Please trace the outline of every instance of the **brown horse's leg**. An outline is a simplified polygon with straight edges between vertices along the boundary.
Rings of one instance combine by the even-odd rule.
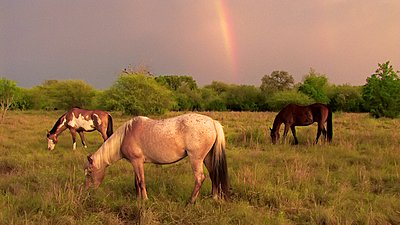
[[[85,143],[85,138],[83,132],[84,131],[79,131],[81,132],[78,132],[80,136],[82,144],[83,144],[84,148],[87,148],[86,141]]]
[[[285,124],[283,136],[283,142],[285,142],[289,129],[290,126],[287,124]]]
[[[318,123],[318,127],[317,134],[315,142],[315,144],[317,144],[322,131],[324,130],[324,125],[322,123]]]
[[[203,182],[205,180],[205,176],[203,172],[203,168],[202,161],[200,160],[194,159],[190,159],[192,168],[194,175],[195,181],[195,185],[193,190],[192,195],[190,199],[190,203],[194,203],[198,195]]]
[[[134,159],[136,160],[132,160],[131,163],[133,165],[135,173],[135,184],[137,196],[139,198],[146,200],[148,199],[145,182],[144,173],[144,163],[143,159]]]
[[[72,137],[73,145],[73,150],[77,149],[76,148],[76,130],[72,128],[69,129]]]
[[[215,178],[214,173],[216,172],[212,170],[212,151],[210,151],[207,155],[205,159],[204,158],[204,163],[206,167],[209,172],[209,174],[212,184],[212,189],[211,193],[213,198],[216,199],[218,198],[219,190],[217,182],[214,178]]]
[[[291,129],[294,139],[295,143],[296,146],[298,144],[298,140],[296,136],[296,132],[294,124],[293,126],[292,124]]]

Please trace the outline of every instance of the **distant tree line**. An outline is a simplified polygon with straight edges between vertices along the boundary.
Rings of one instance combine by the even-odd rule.
[[[278,111],[287,104],[294,103],[305,105],[317,102],[329,104],[334,111],[353,112],[369,112],[376,117],[400,117],[400,84],[399,71],[395,71],[389,62],[378,64],[378,69],[369,77],[364,86],[338,85],[330,84],[326,75],[318,73],[313,69],[303,78],[302,82],[295,84],[292,76],[287,71],[274,71],[270,74],[261,77],[261,86],[228,84],[217,81],[200,88],[191,76],[155,76],[143,68],[124,70],[113,84],[107,90],[98,90],[82,80],[49,80],[38,86],[28,89],[17,87],[15,82],[4,78],[0,79],[0,100],[3,117],[7,109],[20,110],[56,110],[54,109],[65,110],[75,106],[83,108],[95,108],[112,111],[121,111],[127,114],[136,115],[162,114],[168,111]]]

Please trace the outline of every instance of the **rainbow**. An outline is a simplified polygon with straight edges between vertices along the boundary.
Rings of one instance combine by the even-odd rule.
[[[222,34],[224,44],[225,52],[230,64],[232,75],[236,75],[236,50],[234,44],[235,43],[232,22],[230,16],[228,12],[228,7],[225,1],[226,0],[216,0],[216,7]]]

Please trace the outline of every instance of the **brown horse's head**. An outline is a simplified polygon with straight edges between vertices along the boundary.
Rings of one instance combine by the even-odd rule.
[[[105,173],[104,172],[104,168],[102,171],[100,168],[96,168],[96,166],[95,166],[91,155],[87,156],[88,162],[85,164],[84,168],[85,176],[86,176],[85,183],[85,188],[87,189],[93,186],[95,189],[98,188],[102,181],[103,181]]]
[[[52,134],[49,132],[48,131],[47,136],[48,150],[53,150],[58,141],[57,136],[56,134]]]
[[[274,129],[270,128],[270,133],[272,144],[276,144],[278,141],[280,137],[279,131],[278,133],[276,129]]]

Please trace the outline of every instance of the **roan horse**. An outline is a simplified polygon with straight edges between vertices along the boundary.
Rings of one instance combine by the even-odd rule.
[[[73,149],[76,149],[76,132],[78,132],[80,136],[83,146],[87,148],[83,132],[90,132],[96,130],[100,132],[104,140],[104,141],[112,135],[113,131],[113,125],[112,118],[110,114],[106,112],[98,110],[86,110],[78,108],[73,108],[61,116],[54,125],[52,129],[47,134],[48,150],[53,150],[58,141],[58,137],[64,130],[69,129],[72,136],[73,144]]]
[[[317,136],[316,137],[315,144],[318,143],[318,140],[322,132],[327,141],[331,142],[333,136],[332,119],[332,111],[329,106],[320,103],[316,103],[306,106],[301,106],[294,104],[290,104],[285,107],[279,112],[275,118],[272,129],[270,128],[271,133],[270,134],[273,144],[277,143],[279,139],[279,130],[282,123],[285,124],[283,139],[286,139],[287,134],[290,127],[294,138],[295,144],[298,144],[298,140],[296,134],[295,126],[307,126],[317,122],[318,124]],[[327,126],[325,130],[325,123],[327,123]]]
[[[132,164],[135,174],[135,182],[136,194],[138,198],[144,199],[148,199],[146,188],[144,172],[144,163],[165,164],[172,164],[188,156],[194,175],[195,185],[190,199],[190,203],[194,203],[198,195],[203,182],[205,178],[203,171],[203,162],[209,172],[212,185],[212,194],[213,198],[221,198],[228,199],[229,195],[227,190],[229,189],[227,163],[225,153],[225,137],[221,124],[207,116],[193,113],[190,113],[179,116],[161,120],[153,120],[143,116],[135,117],[128,121],[118,128],[112,136],[94,153],[87,157],[88,161],[84,167],[86,179],[86,188],[93,186],[96,188],[100,185],[104,177],[106,167],[123,158],[128,160]]]

